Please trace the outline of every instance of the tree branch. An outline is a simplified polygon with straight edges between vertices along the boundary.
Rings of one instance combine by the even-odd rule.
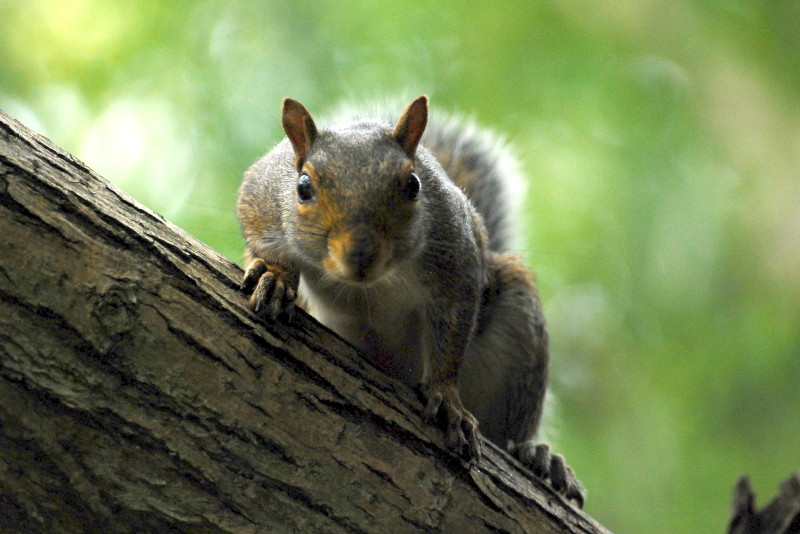
[[[4,532],[481,532],[605,532],[603,528],[538,481],[528,481],[528,473],[502,451],[487,443],[483,461],[472,469],[444,451],[441,433],[421,420],[419,402],[407,388],[381,374],[342,341],[301,312],[291,325],[261,323],[248,309],[238,287],[241,272],[236,266],[99,177],[81,162],[0,112],[0,479],[0,515]]]
[[[728,534],[795,534],[800,533],[800,470],[789,476],[780,486],[780,492],[770,503],[759,510],[755,510],[755,495],[750,484],[749,478],[746,474],[740,477],[734,489],[732,512]]]

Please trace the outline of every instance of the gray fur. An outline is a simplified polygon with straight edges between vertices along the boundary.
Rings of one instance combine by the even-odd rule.
[[[508,199],[509,182],[518,184],[517,165],[494,137],[454,117],[434,117],[425,128],[427,101],[422,96],[409,106],[394,131],[421,135],[420,124],[426,129],[416,151],[394,135],[392,121],[351,113],[348,119],[319,131],[303,107],[293,101],[284,126],[299,148],[299,153],[285,139],[246,172],[237,205],[251,261],[243,286],[254,289],[254,299],[283,299],[259,307],[273,312],[290,308],[296,291],[298,305],[352,343],[388,374],[414,386],[421,385],[428,396],[427,416],[445,413],[447,443],[468,455],[480,457],[475,434],[475,417],[484,435],[532,466],[540,476],[550,473],[549,448],[534,448],[533,442],[542,414],[548,371],[547,330],[532,275],[509,250],[514,219]],[[582,502],[582,488],[561,459],[552,464],[560,471],[551,480],[566,481],[560,491]],[[312,175],[314,191],[320,194],[306,207],[300,205],[296,193],[299,171]],[[410,168],[419,177],[419,198],[404,198],[401,190]],[[456,393],[439,386],[456,384]],[[349,247],[345,255],[337,247]]]

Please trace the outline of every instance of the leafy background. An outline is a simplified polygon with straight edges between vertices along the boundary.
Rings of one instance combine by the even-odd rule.
[[[799,466],[800,433],[800,3],[795,1],[622,1],[394,2],[202,1],[0,0],[0,108],[69,150],[145,204],[238,262],[243,248],[233,207],[242,171],[280,138],[279,99],[293,95],[320,116],[340,102],[429,93],[434,111],[461,110],[502,134],[516,147],[528,182],[524,203],[525,256],[538,275],[552,332],[557,444],[590,490],[586,510],[616,532],[723,532],[727,520],[731,490],[738,475],[749,472],[762,503],[776,494],[777,484]]]

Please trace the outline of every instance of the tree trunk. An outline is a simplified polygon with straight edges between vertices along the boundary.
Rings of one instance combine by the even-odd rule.
[[[261,322],[247,309],[245,296],[238,290],[241,269],[103,180],[78,160],[0,112],[0,495],[1,532],[381,532],[605,532],[602,527],[540,483],[503,452],[487,442],[481,464],[471,468],[444,451],[441,432],[420,419],[421,403],[407,388],[381,374],[342,341],[301,312],[290,325]]]

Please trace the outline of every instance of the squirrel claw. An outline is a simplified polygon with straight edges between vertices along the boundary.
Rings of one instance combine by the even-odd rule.
[[[551,453],[548,444],[542,444],[534,445],[528,442],[512,446],[510,451],[518,460],[531,469],[536,477],[545,480],[550,480],[551,485],[556,492],[562,495],[568,500],[574,500],[579,507],[583,508],[585,497],[585,489],[575,475],[573,471],[566,463],[562,455]]]
[[[253,291],[261,277],[267,270],[267,265],[262,259],[258,258],[252,261],[248,266],[246,270],[240,285],[241,290],[248,293]]]
[[[253,290],[250,299],[250,305],[255,313],[267,315],[274,320],[280,315],[285,315],[290,321],[294,314],[294,302],[296,298],[296,290],[287,278],[286,271],[276,266],[270,266],[259,258],[254,260],[247,268],[241,286],[244,291]]]
[[[477,430],[478,423],[474,416],[464,408],[461,402],[457,387],[453,384],[435,384],[428,388],[427,396],[427,403],[423,413],[427,421],[431,423],[441,423],[445,428],[444,439],[448,449],[471,463],[479,463],[481,456],[481,449],[480,436]]]
[[[425,408],[424,412],[424,416],[427,422],[434,423],[438,414],[443,401],[443,397],[441,393],[433,393],[428,397],[428,401]]]

